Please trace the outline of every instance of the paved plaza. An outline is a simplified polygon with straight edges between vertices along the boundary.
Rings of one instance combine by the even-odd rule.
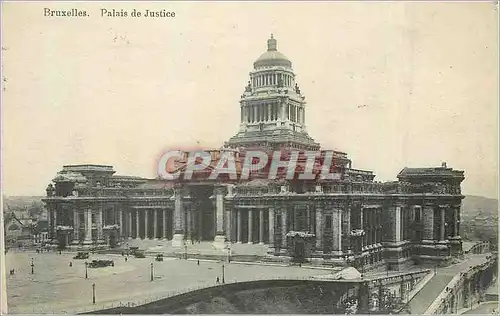
[[[8,307],[10,313],[75,313],[130,303],[140,304],[198,288],[215,285],[217,277],[222,278],[222,262],[200,261],[199,267],[196,260],[186,260],[167,258],[162,262],[156,262],[150,257],[141,259],[130,257],[126,263],[122,255],[93,255],[88,259],[112,259],[115,263],[115,267],[88,269],[88,279],[85,279],[85,260],[73,260],[74,253],[64,253],[60,255],[54,252],[45,253],[9,251],[6,255],[6,270],[15,269],[15,275],[7,275]],[[307,278],[311,276],[329,274],[332,270],[266,265],[230,263],[225,263],[225,282],[231,282],[275,278]],[[96,284],[96,305],[92,304],[92,283]],[[150,266],[153,261],[154,281],[150,282]],[[31,258],[34,258],[34,274],[31,274]],[[73,261],[73,267],[68,265]]]

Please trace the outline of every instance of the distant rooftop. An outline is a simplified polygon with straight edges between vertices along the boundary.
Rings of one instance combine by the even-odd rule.
[[[106,165],[90,164],[80,164],[76,165],[64,165],[63,167],[63,171],[83,172],[88,171],[106,172],[110,172],[114,173],[115,172],[113,168],[113,166]]]
[[[460,177],[464,177],[464,171],[457,170],[451,169],[453,168],[448,168],[445,162],[443,162],[441,167],[421,168],[410,168],[406,167],[398,174],[398,178],[411,177],[431,176]]]

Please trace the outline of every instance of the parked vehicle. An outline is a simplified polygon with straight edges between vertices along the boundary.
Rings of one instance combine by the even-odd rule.
[[[134,255],[134,257],[139,258],[144,258],[146,257],[144,251],[145,250],[135,250]]]
[[[74,256],[73,259],[88,259],[89,257],[89,253],[87,252],[78,252],[77,255]]]
[[[114,261],[112,260],[94,260],[88,264],[88,267],[91,268],[96,268],[112,266],[114,267]]]
[[[156,258],[154,259],[157,261],[163,261],[163,254],[157,254]]]

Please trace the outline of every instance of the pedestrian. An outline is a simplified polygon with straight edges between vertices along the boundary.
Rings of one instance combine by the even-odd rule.
[[[218,275],[216,279],[216,284],[219,284],[220,283]]]
[[[125,257],[125,262],[129,261],[128,260],[128,257]]]
[[[69,267],[72,267],[72,262],[70,262],[69,265]]]
[[[198,259],[197,261],[197,265],[199,266],[200,265],[200,261]]]

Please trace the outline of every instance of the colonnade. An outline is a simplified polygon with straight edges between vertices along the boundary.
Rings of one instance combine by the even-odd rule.
[[[270,233],[275,228],[270,226],[273,221],[269,219],[273,214],[270,209],[258,208],[237,208],[232,212],[233,216],[233,223],[231,231],[233,236],[230,240],[237,243],[247,242],[249,244],[257,242],[260,244],[269,243],[270,241]]]
[[[279,81],[281,80],[283,87],[293,87],[294,83],[294,79],[293,74],[276,72],[272,72],[259,72],[251,74],[252,87],[256,88],[266,86],[274,86],[278,85]]]
[[[304,124],[305,120],[305,110],[302,106],[294,104],[274,102],[264,102],[266,103],[250,104],[243,104],[241,107],[241,123],[270,122],[281,120],[289,120],[296,123]]]
[[[122,207],[116,204],[111,207],[96,206],[90,205],[73,209],[49,209],[49,238],[58,241],[58,225],[60,233],[67,234],[71,244],[108,244],[111,235],[118,238],[162,239],[193,240],[214,240],[223,242],[268,244],[275,249],[287,249],[287,233],[291,231],[307,231],[315,234],[315,252],[340,256],[356,252],[360,253],[377,252],[383,248],[393,253],[390,257],[395,259],[409,256],[409,250],[400,245],[410,241],[410,226],[415,221],[421,221],[422,244],[448,242],[448,237],[459,237],[459,205],[394,205],[384,209],[379,205],[368,205],[358,206],[354,214],[352,206],[339,207],[292,203],[283,205],[241,205],[225,201],[225,189],[221,187],[214,190],[211,209],[196,209],[192,201],[183,198],[180,188],[175,190],[173,208],[162,206],[142,206]],[[359,229],[362,233],[359,238],[351,233]],[[424,255],[434,255],[430,253],[420,253]]]
[[[423,207],[423,240],[432,240],[443,241],[449,240],[449,237],[454,238],[459,237],[460,223],[460,205],[442,205],[428,204]],[[417,207],[417,211],[421,208]]]
[[[109,243],[108,239],[111,230],[117,238],[140,238],[171,239],[173,234],[173,229],[172,210],[164,208],[156,209],[152,208],[134,209],[122,210],[124,209],[104,209],[101,207],[92,208],[92,207],[82,209],[64,210],[49,210],[49,237],[53,242],[57,242],[58,238],[58,228],[63,230],[66,234],[71,235],[71,244],[90,244],[94,243],[103,244]],[[72,212],[72,219],[62,218],[61,212]]]

